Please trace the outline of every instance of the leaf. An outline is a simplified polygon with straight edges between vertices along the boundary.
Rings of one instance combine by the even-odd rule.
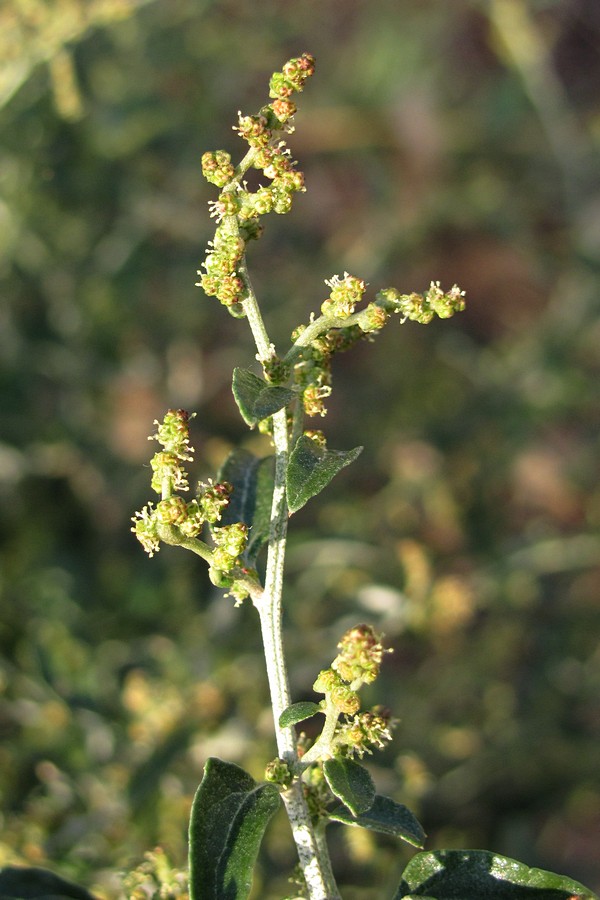
[[[432,900],[468,900],[482,898],[486,900],[599,900],[596,895],[572,879],[528,866],[516,861],[487,851],[477,850],[443,850],[416,854],[407,865],[394,900],[411,897],[428,898]]]
[[[218,474],[218,480],[232,483],[233,491],[228,505],[224,510],[219,524],[226,525],[242,522],[250,528],[244,558],[249,564],[253,565],[263,544],[267,540],[269,535],[274,478],[274,456],[258,458],[245,449],[236,449],[230,454]]]
[[[320,706],[313,702],[306,701],[293,704],[286,708],[279,718],[279,724],[281,728],[285,728],[305,720],[322,711]]]
[[[250,427],[254,427],[258,422],[272,415],[289,404],[297,396],[292,390],[279,386],[273,386],[268,384],[249,370],[236,367],[233,373],[232,391],[243,419]]]
[[[362,451],[363,447],[357,447],[351,450],[345,451],[328,450],[322,447],[315,441],[305,435],[301,435],[296,444],[291,454],[287,469],[286,481],[288,506],[291,514],[298,511],[309,499],[323,490],[340,470],[354,461]]]
[[[347,824],[366,828],[370,830],[399,837],[411,845],[419,848],[423,847],[426,835],[420,824],[412,812],[406,807],[387,797],[376,795],[373,804],[366,812],[354,817],[344,806],[337,807],[328,814],[331,819]]]
[[[192,806],[189,831],[190,900],[244,900],[249,896],[252,880],[252,872],[266,826],[280,804],[279,792],[273,784],[257,785],[250,775],[236,765],[209,757],[205,766],[203,779],[196,793]]]
[[[5,900],[52,900],[95,900],[94,896],[85,889],[45,869],[36,867],[7,866],[0,869],[0,897]]]
[[[372,806],[375,799],[375,787],[369,773],[365,767],[350,759],[344,758],[326,760],[323,765],[323,771],[327,782],[331,790],[350,810],[355,817],[367,812]]]

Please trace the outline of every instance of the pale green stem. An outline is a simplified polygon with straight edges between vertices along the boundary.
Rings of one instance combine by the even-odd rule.
[[[337,329],[346,328],[361,322],[361,313],[359,312],[346,317],[321,316],[312,322],[303,330],[282,361],[286,364],[292,364],[305,348],[309,346],[317,338],[322,334],[333,329]]]
[[[285,479],[289,447],[286,409],[282,409],[273,416],[273,440],[275,448],[275,475],[264,591],[260,597],[254,598],[254,603],[259,613],[279,757],[286,761],[293,772],[297,759],[296,739],[293,727],[282,728],[279,723],[280,714],[290,705],[290,694],[283,646],[282,623],[282,597],[288,514],[285,490]],[[318,842],[304,795],[301,779],[295,778],[289,789],[282,794],[309,894],[310,900],[339,900],[340,896],[336,886],[326,845]],[[249,291],[244,306],[255,340],[260,359],[266,359],[271,352],[271,346],[243,260],[244,274]]]
[[[322,730],[317,741],[302,757],[298,762],[298,768],[304,769],[321,758],[326,757],[330,755],[336,728],[339,719],[340,711],[327,695],[325,713],[326,719]]]

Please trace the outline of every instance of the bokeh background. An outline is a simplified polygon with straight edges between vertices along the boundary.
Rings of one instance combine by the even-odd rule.
[[[129,531],[131,514],[148,500],[151,422],[172,405],[195,411],[196,477],[212,475],[233,445],[266,448],[245,431],[229,392],[232,365],[251,365],[255,354],[247,328],[193,286],[211,230],[206,203],[216,192],[201,179],[199,160],[205,149],[243,150],[232,128],[238,109],[254,113],[265,101],[268,78],[287,58],[308,50],[317,56],[317,72],[302,96],[291,146],[309,185],[289,217],[268,217],[265,236],[251,249],[250,266],[273,340],[284,350],[290,333],[327,296],[323,280],[347,270],[372,284],[421,291],[433,279],[466,288],[469,308],[460,317],[426,327],[392,321],[379,339],[335,360],[334,391],[323,426],[331,447],[366,446],[361,458],[292,521],[286,600],[286,631],[295,700],[311,698],[311,683],[346,627],[365,619],[383,631],[394,652],[366,700],[388,704],[400,721],[393,745],[370,762],[378,788],[415,810],[429,834],[429,847],[483,847],[570,875],[600,890],[600,447],[600,6],[596,0],[145,0],[5,0],[0,12],[1,534],[0,861],[48,865],[89,885],[103,898],[124,897],[118,872],[140,863],[145,851],[161,843],[176,866],[184,866],[186,816],[207,755],[221,755],[259,776],[275,752],[256,616],[249,603],[237,609],[209,584],[202,562],[170,547],[149,561]],[[389,897],[410,851],[390,839],[340,827],[331,829],[332,850],[344,898]],[[255,882],[255,897],[283,897],[294,853],[283,818],[269,832]]]

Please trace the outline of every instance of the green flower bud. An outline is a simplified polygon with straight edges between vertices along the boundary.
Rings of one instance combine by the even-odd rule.
[[[292,197],[287,191],[277,191],[273,190],[273,211],[279,215],[286,214],[291,210],[292,204]]]
[[[271,136],[271,132],[268,126],[268,121],[265,115],[251,116],[243,116],[239,115],[237,129],[241,137],[252,145],[263,145],[267,144]]]
[[[207,152],[203,154],[201,162],[203,174],[207,181],[214,184],[219,187],[225,187],[231,180],[235,173],[234,167],[231,163],[231,156],[226,152],[221,150],[214,152]]]
[[[431,282],[430,286],[424,295],[414,292],[410,294],[402,294],[394,288],[389,288],[379,292],[376,296],[376,303],[387,312],[393,312],[401,314],[404,320],[409,319],[426,325],[437,315],[442,318],[450,318],[455,312],[462,311],[465,307],[464,293],[456,284],[446,293],[441,288],[439,282]]]
[[[371,626],[362,624],[348,630],[338,645],[341,652],[332,663],[332,667],[346,682],[354,684],[358,682],[367,683],[373,682],[378,677],[384,650],[379,638]]]
[[[192,500],[187,504],[186,517],[184,521],[179,526],[181,533],[187,538],[195,537],[200,533],[203,527],[205,519],[197,500]]]
[[[279,122],[284,123],[288,121],[297,111],[297,107],[295,103],[288,99],[283,98],[279,98],[274,100],[271,106],[272,109]]]
[[[217,297],[222,304],[229,307],[242,302],[246,293],[244,282],[238,275],[225,275],[219,282],[216,293]]]
[[[198,274],[201,276],[199,282],[195,283],[195,286],[201,287],[208,296],[216,296],[219,285],[219,279],[212,275],[204,274],[198,270]]]
[[[131,530],[136,536],[149,556],[152,557],[160,548],[160,542],[157,531],[156,511],[152,507],[151,502],[131,518],[134,525]]]
[[[284,760],[278,758],[269,762],[265,769],[265,781],[277,784],[287,788],[291,783],[293,777],[288,765]]]
[[[180,459],[176,454],[172,452],[162,451],[155,454],[151,460],[151,467],[153,471],[153,476],[151,482],[151,486],[158,494],[162,494],[165,483],[168,483],[170,490],[188,490],[187,474],[182,467]],[[185,459],[192,459],[189,456]]]
[[[370,303],[364,310],[359,313],[358,325],[363,332],[368,334],[374,332],[379,331],[387,321],[389,314],[380,306],[375,303]]]
[[[169,409],[165,415],[162,424],[155,420],[154,424],[159,426],[156,433],[148,438],[157,440],[164,448],[168,452],[172,454],[181,460],[188,461],[192,459],[193,448],[189,446],[189,414],[183,409],[175,410]]]
[[[347,685],[342,683],[333,688],[330,694],[331,700],[340,712],[350,715],[357,713],[360,708],[360,702],[358,694]]]
[[[296,89],[295,85],[287,78],[283,72],[275,72],[271,77],[269,84],[269,96],[273,98],[288,98]]]
[[[249,198],[247,218],[267,214],[273,210],[275,199],[272,189],[269,187],[261,187],[255,194],[251,194]]]
[[[304,81],[314,73],[315,69],[315,59],[310,53],[303,53],[301,57],[292,59],[285,63],[282,70],[284,75],[293,83],[297,90],[302,90]]]
[[[441,318],[445,319],[451,317],[455,312],[464,310],[465,306],[464,293],[456,284],[447,292],[444,292],[441,288],[439,282],[431,282],[429,290],[425,293],[425,298],[430,305],[431,309]]]
[[[223,217],[236,215],[239,211],[242,202],[240,196],[229,190],[221,193],[218,199],[214,201],[209,201],[210,215],[220,221]]]
[[[315,692],[326,694],[330,692],[336,684],[340,684],[340,677],[333,669],[329,668],[321,671],[317,677],[312,687]]]
[[[158,522],[165,525],[178,525],[185,521],[187,514],[187,504],[181,497],[176,495],[162,500],[157,504],[156,515]]]
[[[360,702],[357,693],[340,677],[339,673],[330,668],[326,670],[321,671],[313,685],[313,689],[318,693],[323,693],[328,695],[331,700],[340,712],[351,714],[356,713],[360,707]]]
[[[343,278],[336,275],[324,282],[332,289],[328,299],[321,305],[322,315],[345,318],[353,314],[356,303],[361,300],[366,288],[365,282],[345,272]]]
[[[340,724],[336,730],[335,739],[336,746],[346,748],[347,755],[351,756],[355,754],[361,757],[366,753],[372,753],[372,746],[382,750],[392,739],[392,730],[396,722],[391,719],[389,711],[383,707],[377,706],[370,711],[366,711],[354,716],[351,721]]]
[[[274,354],[272,357],[262,361],[263,369],[265,377],[270,384],[280,385],[286,382],[290,375],[290,366],[284,364],[282,360]]]
[[[214,527],[212,530],[213,537],[218,548],[222,550],[235,559],[242,553],[246,546],[248,534],[248,526],[243,523],[240,522],[220,527]]]
[[[207,483],[199,482],[197,490],[197,498],[201,514],[208,523],[213,524],[220,520],[223,509],[228,505],[230,496],[233,489],[231,485],[227,481],[214,484],[210,478]]]

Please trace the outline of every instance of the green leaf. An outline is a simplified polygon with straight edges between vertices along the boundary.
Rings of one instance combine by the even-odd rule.
[[[279,724],[281,728],[285,728],[305,720],[322,711],[320,706],[313,702],[305,701],[307,702],[299,702],[291,705],[280,715]]]
[[[228,525],[243,521],[249,528],[248,543],[243,557],[249,564],[253,565],[262,546],[269,536],[272,498],[274,483],[274,456],[258,458],[245,449],[236,449],[230,454],[218,474],[218,480],[232,483],[233,491],[228,505],[224,510],[219,525]]]
[[[189,839],[190,900],[244,900],[250,893],[253,869],[266,826],[280,804],[279,792],[273,783],[258,785],[245,771],[236,765],[209,757],[205,766],[203,779],[195,795],[190,818]]]
[[[233,381],[232,386],[233,394],[243,419],[250,427],[254,427],[258,422],[272,415],[289,404],[296,395],[292,390],[279,386],[271,386],[250,371],[236,367],[233,373]]]
[[[353,760],[346,758],[338,758],[325,761],[323,765],[323,772],[329,787],[336,797],[342,801],[350,810],[353,815],[357,816],[368,811],[372,806],[375,799],[375,787],[371,777],[366,768]]]
[[[82,887],[64,879],[50,871],[36,867],[7,866],[0,870],[0,897],[5,900],[52,900],[95,900],[94,896]]]
[[[315,441],[305,435],[301,435],[296,444],[291,454],[287,469],[286,481],[288,506],[291,514],[296,512],[311,498],[323,490],[340,470],[354,461],[362,451],[363,447],[357,447],[348,451],[326,450]]]
[[[423,847],[426,835],[413,813],[406,807],[387,797],[376,795],[373,804],[366,812],[354,817],[344,806],[337,807],[328,814],[331,819],[350,825],[362,827],[378,832],[399,837],[411,845],[419,848]]]
[[[599,900],[596,895],[572,879],[528,866],[516,861],[487,851],[477,850],[444,850],[417,854],[413,857],[404,871],[402,880],[394,900],[405,898],[430,898],[434,900],[515,900]]]

